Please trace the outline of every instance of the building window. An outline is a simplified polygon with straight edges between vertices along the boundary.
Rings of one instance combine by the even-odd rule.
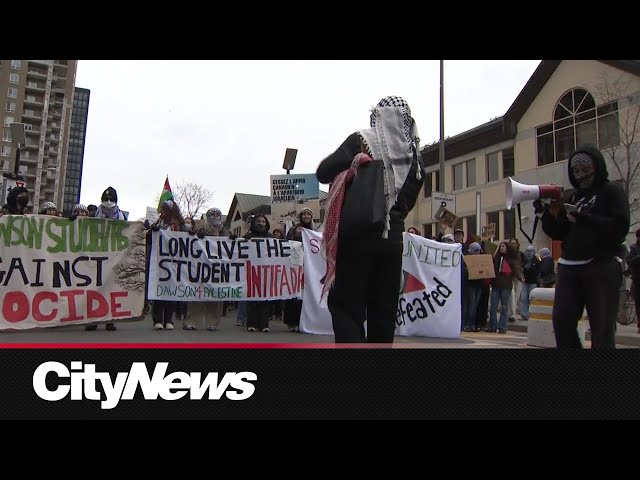
[[[16,88],[14,88],[10,87],[9,89],[8,87],[8,95],[6,95],[10,98],[17,98],[17,94],[18,92]]]
[[[487,182],[491,182],[497,180],[498,180],[498,152],[497,152],[486,155]]]
[[[11,147],[7,146],[2,146],[1,156],[7,157],[10,156],[11,151]]]
[[[466,162],[465,163],[466,167],[467,179],[467,187],[472,187],[476,185],[476,163],[475,159],[473,159]]]
[[[502,151],[503,161],[503,178],[507,178],[512,176],[515,174],[514,155],[514,148],[512,147]]]
[[[424,183],[424,198],[430,198],[433,191],[440,192],[439,188],[440,184],[439,179],[439,171],[434,171],[425,174]]]
[[[501,239],[500,232],[499,213],[501,212],[488,212],[487,215],[487,225],[491,224],[495,224],[495,235],[494,239]]]
[[[9,129],[5,129],[4,131],[3,129],[3,136],[2,140],[7,142],[11,142],[11,133]]]
[[[9,79],[10,83],[17,84],[19,83],[19,74],[13,73],[12,72],[9,76]]]
[[[464,188],[463,173],[464,163],[460,163],[452,166],[453,176],[453,180],[454,190],[459,190]]]
[[[473,215],[466,217],[467,226],[466,227],[466,237],[469,238],[473,235],[477,235],[476,228],[476,215]]]
[[[603,149],[619,145],[620,141],[619,135],[618,106],[617,101],[596,108],[595,102],[591,94],[584,89],[576,88],[566,93],[559,101],[554,111],[552,123],[536,128],[538,167],[555,162],[567,160],[572,152],[580,145],[591,144]]]
[[[512,209],[503,211],[505,238],[516,238],[516,209]]]
[[[423,235],[426,239],[427,238],[431,239],[433,234],[433,229],[432,225],[434,225],[430,223],[428,224],[423,224]]]
[[[11,123],[14,123],[15,121],[14,117],[12,116],[5,116],[4,122],[4,126],[9,127]]]
[[[12,60],[11,63],[11,68],[15,69],[19,69],[21,65],[21,61],[19,60]]]

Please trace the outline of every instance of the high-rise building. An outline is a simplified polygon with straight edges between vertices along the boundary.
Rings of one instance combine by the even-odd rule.
[[[90,90],[76,87],[74,90],[73,107],[71,118],[68,152],[66,166],[66,173],[64,185],[64,194],[63,205],[58,208],[64,208],[64,215],[70,215],[75,205],[79,202],[81,186],[85,141],[90,94]]]
[[[30,199],[36,213],[45,201],[52,201],[62,209],[67,154],[74,88],[77,65],[77,60],[0,60],[0,106],[2,113],[0,159],[0,168],[5,172],[13,173],[16,157],[16,146],[12,143],[10,127],[11,123],[26,123],[26,144],[20,148],[19,172],[26,177],[27,186],[31,194]]]

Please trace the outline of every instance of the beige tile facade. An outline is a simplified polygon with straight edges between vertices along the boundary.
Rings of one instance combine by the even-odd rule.
[[[0,128],[2,135],[2,143],[0,149],[0,169],[13,174],[16,155],[16,146],[11,142],[8,123],[27,123],[26,144],[20,150],[20,173],[26,177],[27,186],[31,193],[30,200],[36,212],[44,201],[53,201],[62,211],[65,173],[77,62],[76,60],[0,60],[0,106],[2,113]]]

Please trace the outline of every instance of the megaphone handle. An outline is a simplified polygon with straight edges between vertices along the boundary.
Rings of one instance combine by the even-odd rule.
[[[528,241],[531,246],[533,244],[533,240],[531,239],[535,238],[535,235],[539,219],[537,215],[534,215],[535,219],[534,220],[532,235],[533,236],[529,237],[522,227],[521,210],[521,204],[519,203],[518,202],[517,207],[518,219],[520,227],[520,230],[524,235]]]

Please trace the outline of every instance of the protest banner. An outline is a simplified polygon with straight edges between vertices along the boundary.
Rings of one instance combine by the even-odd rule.
[[[114,320],[140,316],[144,303],[145,268],[145,239],[143,223],[81,217],[72,222],[65,218],[37,215],[5,215],[0,218],[0,282],[1,290],[0,329],[25,329],[87,323],[104,320]]]
[[[254,301],[296,298],[302,296],[303,274],[302,244],[298,242],[267,238],[257,238],[249,240],[241,238],[232,240],[226,237],[205,237],[201,239],[194,235],[166,230],[160,230],[152,234],[149,270],[148,295],[149,300],[204,301]]]
[[[403,259],[401,292],[397,308],[396,335],[453,338],[459,337],[461,324],[461,271],[462,253],[460,244],[444,244],[421,237],[404,233]],[[320,280],[325,276],[326,264],[321,253],[322,233],[304,229],[303,235],[305,287],[303,297],[303,306],[300,324],[301,331],[311,333],[331,335],[333,331],[330,314],[325,299],[320,303],[321,284]],[[372,277],[369,281],[383,281]]]

